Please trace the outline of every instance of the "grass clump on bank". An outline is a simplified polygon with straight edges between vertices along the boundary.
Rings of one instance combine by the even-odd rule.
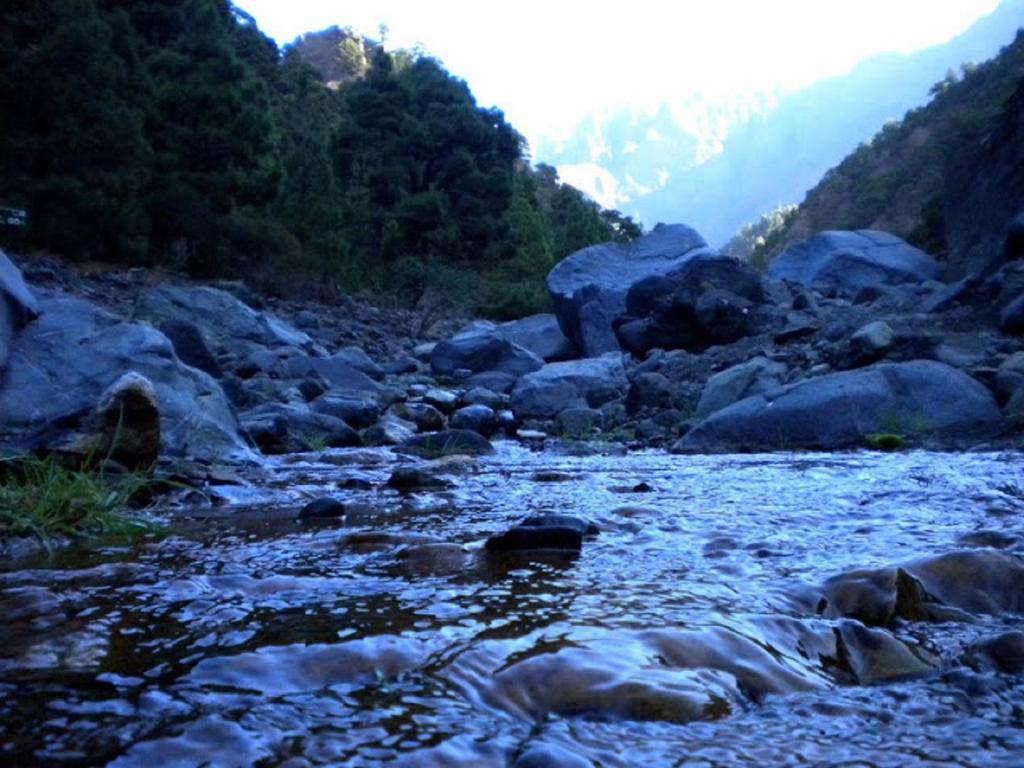
[[[898,434],[892,433],[876,433],[867,435],[866,440],[868,446],[876,450],[891,452],[900,451],[906,447],[906,441],[904,437]]]
[[[52,456],[44,459],[32,458],[0,461],[0,537],[35,537],[48,547],[57,538],[75,539],[104,535],[132,536],[155,532],[156,526],[127,514],[135,499],[152,483],[148,477],[138,474],[106,474],[91,468],[71,469],[61,465]]]

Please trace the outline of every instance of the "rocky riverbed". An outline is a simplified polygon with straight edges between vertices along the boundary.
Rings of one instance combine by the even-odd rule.
[[[554,312],[508,323],[437,321],[429,313],[385,310],[347,298],[331,306],[256,298],[240,283],[203,284],[153,272],[73,269],[53,260],[0,256],[0,456],[47,455],[72,464],[102,462],[105,471],[156,471],[173,489],[146,513],[170,527],[168,536],[43,552],[8,539],[1,550],[0,754],[15,764],[238,765],[382,764],[560,766],[661,764],[1016,764],[1022,749],[1024,486],[1019,448],[1024,401],[1024,264],[1016,260],[948,285],[932,257],[882,232],[823,233],[782,253],[765,276],[710,250],[691,228],[674,224],[629,245],[597,245],[566,258],[548,277]]]

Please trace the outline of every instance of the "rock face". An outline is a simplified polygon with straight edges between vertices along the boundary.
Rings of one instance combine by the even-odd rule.
[[[664,276],[678,269],[697,253],[708,253],[707,244],[696,231],[684,224],[660,226],[646,236],[627,244],[609,243],[591,246],[571,254],[553,268],[547,277],[547,286],[555,305],[555,312],[563,332],[584,356],[593,356],[620,349],[611,324],[615,319],[626,312],[626,296],[632,286],[645,278]]]
[[[675,452],[701,452],[806,448],[834,448],[862,444],[867,435],[880,432],[919,433],[955,431],[959,434],[992,433],[1002,424],[999,410],[989,390],[966,374],[939,362],[918,360],[904,363],[883,363],[867,368],[808,379],[777,390],[749,397],[713,414],[673,446]]]
[[[626,395],[629,385],[620,354],[610,353],[597,358],[548,364],[539,370],[520,379],[511,395],[511,407],[518,418],[553,418],[566,409],[573,407],[597,407]]]
[[[20,271],[1,250],[0,252],[0,374],[4,370],[9,354],[11,342],[16,332],[39,314],[39,307],[35,298],[24,282]]]
[[[457,371],[466,370],[475,373],[494,371],[518,376],[538,370],[545,364],[542,359],[528,350],[513,343],[494,330],[466,335],[460,335],[436,345],[430,355],[431,368],[436,375],[451,376]]]
[[[252,458],[253,453],[239,431],[237,419],[221,388],[206,374],[183,364],[174,354],[171,343],[163,334],[147,326],[125,323],[88,302],[72,298],[54,298],[39,302],[40,316],[15,336],[0,396],[0,415],[5,431],[23,434],[27,439],[58,424],[72,428],[97,404],[106,389],[124,374],[134,370],[153,385],[159,407],[161,424],[161,453],[173,456],[186,456],[213,461]]]
[[[862,289],[870,286],[918,283],[938,279],[940,272],[938,265],[929,255],[891,234],[872,230],[852,231],[824,231],[788,248],[772,261],[768,269],[768,277],[807,285],[818,284],[829,286],[846,295],[852,296]]]
[[[142,296],[135,311],[135,317],[157,324],[169,320],[183,320],[193,323],[204,331],[208,340],[241,358],[258,349],[281,346],[309,349],[312,345],[310,337],[269,314],[256,311],[225,291],[204,286],[189,287],[162,285]]]

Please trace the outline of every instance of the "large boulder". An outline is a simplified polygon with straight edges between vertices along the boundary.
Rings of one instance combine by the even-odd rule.
[[[917,283],[938,279],[940,272],[939,266],[929,255],[891,234],[873,230],[825,231],[787,248],[772,261],[767,272],[769,278],[807,285],[816,284],[826,285],[847,296],[852,296],[862,289],[871,286]]]
[[[709,252],[705,241],[696,231],[684,224],[659,226],[648,235],[628,243],[607,243],[588,247],[574,253],[564,259],[552,269],[547,278],[547,287],[553,299],[559,323],[565,334],[583,355],[592,356],[620,349],[612,325],[614,320],[626,312],[626,296],[633,285],[647,278],[667,275],[677,270],[696,254]]]
[[[112,315],[84,300],[60,296],[39,301],[40,316],[14,337],[7,371],[0,390],[0,431],[30,442],[38,435],[78,426],[99,401],[107,388],[131,370],[151,382],[160,412],[161,454],[169,456],[182,456],[211,461],[252,459],[253,453],[241,434],[235,413],[220,387],[210,376],[179,361],[168,338],[149,326],[122,322]]]
[[[572,344],[563,332],[555,315],[550,313],[534,315],[498,324],[487,321],[477,321],[459,331],[455,338],[495,334],[530,352],[548,362],[563,360],[574,356],[575,351]]]
[[[987,387],[960,371],[936,361],[920,360],[902,363],[882,363],[871,367],[804,380],[788,386],[748,397],[711,415],[673,446],[675,452],[702,452],[812,448],[833,448],[863,444],[867,436],[875,433],[975,435],[996,432],[1002,423],[999,409]]]
[[[313,342],[309,336],[268,313],[256,311],[226,291],[204,286],[185,286],[163,285],[150,290],[140,298],[135,310],[135,318],[156,324],[171,320],[182,320],[194,323],[215,346],[223,347],[240,359],[258,349],[273,347],[292,347],[298,349],[311,349]]]
[[[478,373],[494,371],[519,376],[540,369],[544,364],[543,359],[526,349],[517,345],[493,329],[469,334],[462,334],[437,344],[430,353],[431,368],[436,375],[450,376],[459,370],[467,370],[473,373]]]
[[[511,407],[518,418],[553,418],[566,409],[574,407],[587,407],[596,408],[608,402],[624,397],[630,388],[620,353],[610,353],[600,357],[581,360],[550,363],[539,370],[522,377],[511,394]]]
[[[10,260],[3,251],[0,251],[0,374],[3,371],[9,354],[11,342],[16,332],[40,313],[38,303],[24,281],[20,271]]]
[[[727,344],[761,331],[767,319],[761,307],[765,300],[765,292],[760,277],[747,265],[732,257],[706,252],[695,254],[671,274],[645,278],[632,286],[626,295],[626,315],[617,319],[614,324],[617,339],[623,348],[640,358],[653,348],[701,351],[712,345]]]
[[[271,370],[288,379],[297,379],[319,376],[330,385],[331,389],[341,392],[375,395],[381,391],[382,386],[361,369],[354,366],[352,357],[348,354],[341,353],[327,357],[317,357],[305,355],[288,356],[274,363]]]
[[[770,360],[762,356],[758,356],[744,363],[727,369],[711,377],[706,384],[696,408],[696,417],[703,418],[747,397],[768,391],[779,386],[787,370],[785,365]]]

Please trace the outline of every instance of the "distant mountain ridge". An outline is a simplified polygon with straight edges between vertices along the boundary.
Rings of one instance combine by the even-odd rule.
[[[945,277],[953,279],[991,270],[1002,261],[1008,222],[1024,209],[1024,30],[992,60],[947,77],[932,89],[933,101],[890,124],[827,173],[792,214],[786,217],[754,255],[757,262],[767,261],[785,247],[823,229],[880,229],[894,233],[945,261]]]
[[[606,117],[590,116],[569,136],[558,141],[540,140],[533,156],[558,167],[561,176],[606,205],[612,205],[652,226],[659,221],[684,221],[694,226],[714,245],[724,244],[738,228],[781,204],[796,203],[832,167],[885,124],[926,101],[931,86],[963,63],[987,60],[1011,40],[1017,27],[1024,23],[1024,0],[1005,0],[995,11],[949,42],[908,55],[883,54],[864,61],[847,74],[821,81],[796,93],[735,96],[716,104],[695,99],[686,104],[666,105],[647,115],[628,108]],[[688,124],[677,119],[685,112],[692,117]]]

